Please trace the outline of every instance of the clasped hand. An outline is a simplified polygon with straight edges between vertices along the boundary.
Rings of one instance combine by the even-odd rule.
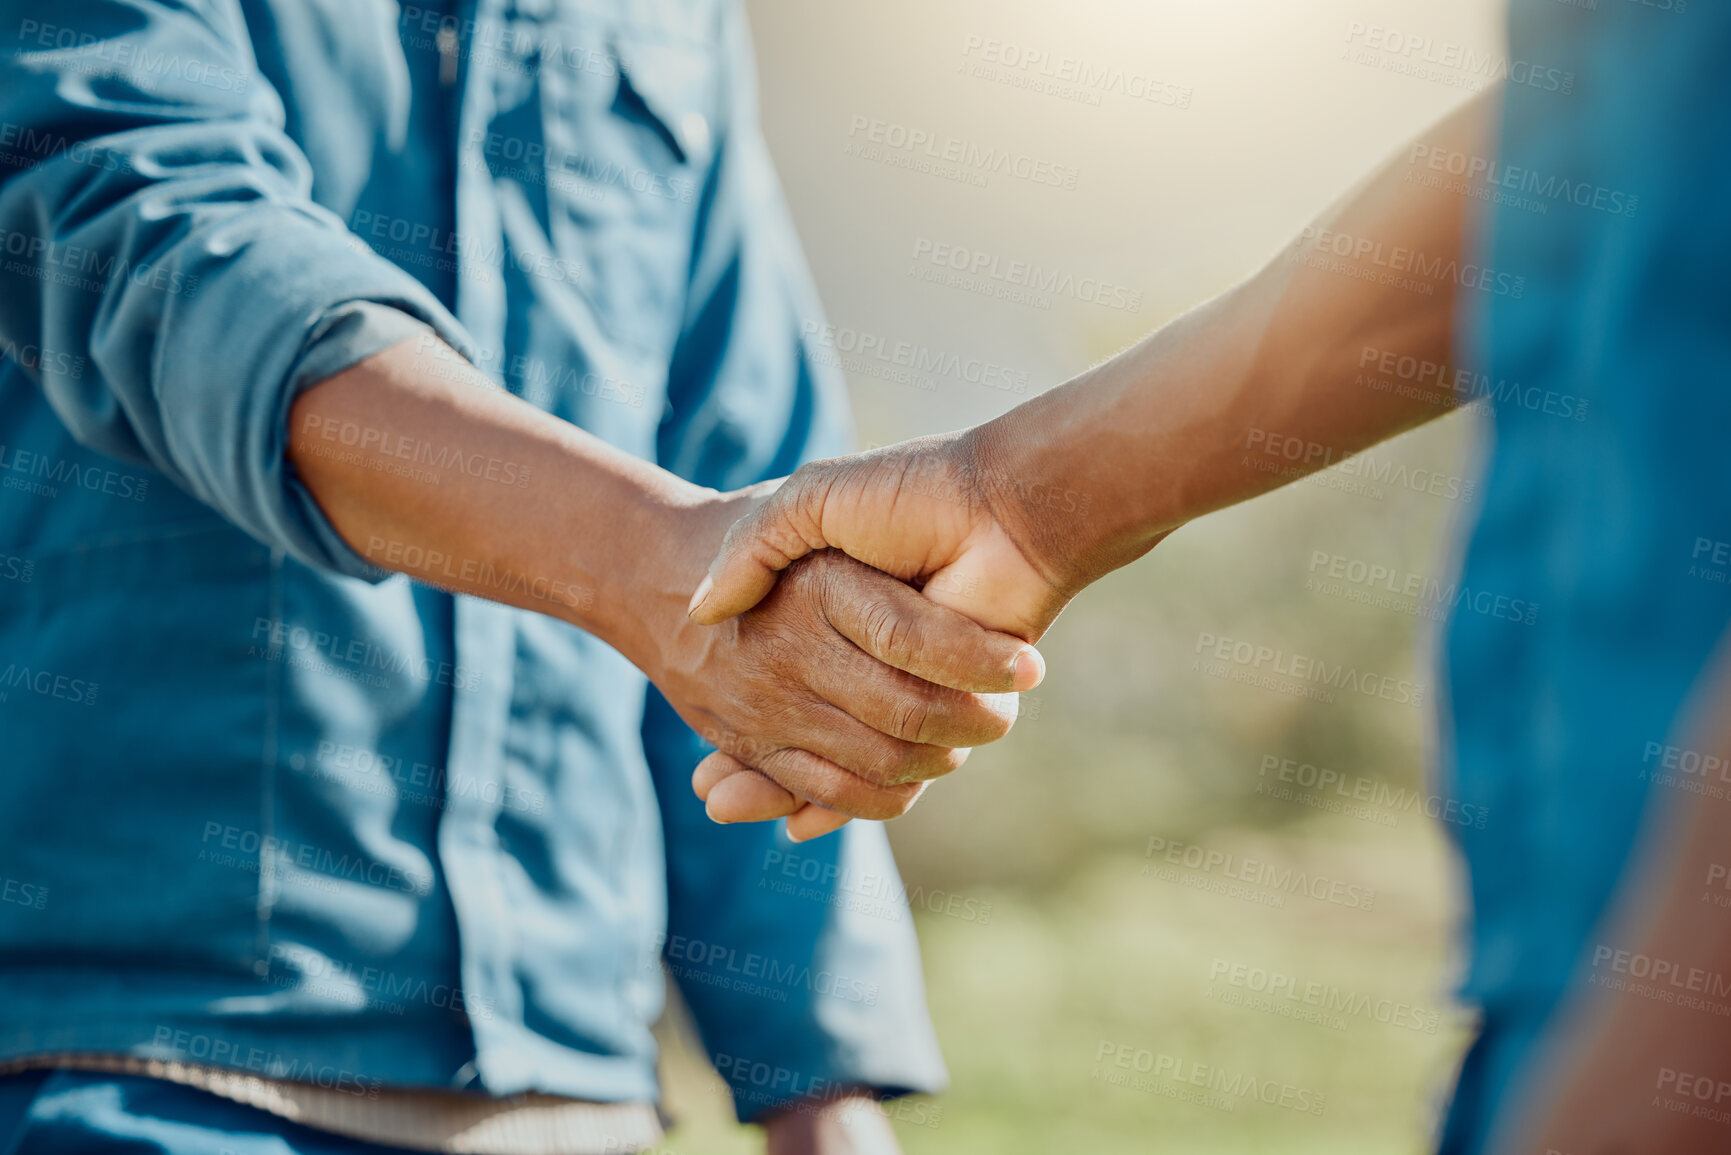
[[[926,781],[960,766],[966,747],[1006,734],[1014,713],[963,691],[1030,689],[1043,677],[1043,662],[1031,646],[1088,576],[1081,567],[1048,561],[1062,550],[982,462],[981,447],[965,435],[950,435],[803,467],[731,528],[713,565],[690,602],[690,618],[728,639],[773,630],[758,647],[783,668],[798,656],[811,687],[829,706],[794,706],[784,720],[801,725],[805,748],[762,752],[711,738],[721,748],[698,766],[692,785],[717,821],[750,821],[788,815],[791,835],[811,838],[853,817],[897,817],[916,801]],[[844,776],[813,753],[854,772]]]
[[[723,821],[757,821],[791,814],[789,834],[800,840],[826,833],[854,816],[881,819],[901,816],[917,799],[928,781],[960,767],[971,747],[1004,737],[1015,721],[1015,692],[1035,686],[1044,670],[1037,652],[1022,638],[989,630],[885,572],[834,549],[782,562],[785,576],[720,625],[704,626],[686,617],[686,595],[679,593],[675,621],[655,631],[664,638],[652,677],[687,722],[718,750],[699,767],[695,781],[713,817]],[[689,536],[690,549],[704,548],[684,592],[722,541],[720,528],[764,500],[765,488],[721,499]]]

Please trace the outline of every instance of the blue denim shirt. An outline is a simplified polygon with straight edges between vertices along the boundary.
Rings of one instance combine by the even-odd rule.
[[[50,4],[0,2],[0,872],[0,1059],[76,1049],[220,1064],[353,1087],[392,1084],[634,1100],[656,1095],[651,1026],[672,973],[745,1117],[835,1082],[934,1090],[944,1078],[925,1009],[913,931],[881,828],[867,822],[797,850],[772,826],[714,827],[689,792],[688,773],[705,749],[617,652],[562,622],[380,576],[336,536],[283,462],[286,411],[296,391],[404,337],[436,332],[514,394],[697,483],[732,488],[846,449],[845,397],[801,342],[820,313],[758,128],[747,32],[733,0],[473,0],[456,8],[327,0],[63,0]],[[442,451],[405,454],[405,469],[478,470],[503,486],[520,483],[514,469]]]
[[[1487,814],[1485,825],[1454,830],[1471,870],[1472,953],[1463,993],[1483,1010],[1483,1030],[1464,1067],[1442,1150],[1451,1154],[1480,1151],[1505,1108],[1530,1101],[1547,1033],[1570,982],[1616,980],[1602,951],[1635,948],[1602,924],[1654,796],[1689,789],[1724,790],[1731,777],[1679,751],[1687,699],[1731,622],[1731,490],[1723,468],[1730,430],[1731,222],[1724,205],[1731,182],[1731,8],[1672,0],[1577,7],[1548,0],[1514,0],[1510,25],[1510,79],[1502,111],[1499,156],[1474,193],[1491,202],[1480,230],[1480,265],[1506,277],[1506,291],[1467,292],[1463,361],[1477,371],[1462,396],[1490,395],[1496,416],[1482,509],[1459,580],[1465,588],[1538,606],[1532,625],[1458,610],[1447,638],[1453,717],[1452,793]]]

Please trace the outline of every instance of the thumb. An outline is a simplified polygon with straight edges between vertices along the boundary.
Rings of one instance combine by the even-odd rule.
[[[701,625],[716,625],[757,605],[773,589],[780,572],[804,555],[827,546],[816,528],[817,520],[796,515],[796,506],[784,494],[785,487],[729,528],[717,555],[693,595],[687,611],[690,618]]]

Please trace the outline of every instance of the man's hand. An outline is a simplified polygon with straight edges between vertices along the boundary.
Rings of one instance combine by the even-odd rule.
[[[766,1155],[901,1155],[901,1149],[888,1120],[874,1099],[863,1093],[855,1093],[820,1102],[806,1101],[776,1113],[766,1122]]]
[[[923,589],[925,600],[950,608],[991,629],[1036,642],[1069,599],[1096,575],[1088,557],[1066,550],[1063,517],[1077,513],[1075,497],[1052,506],[1040,499],[1051,490],[993,467],[990,439],[977,432],[921,439],[854,456],[813,463],[792,474],[763,504],[734,525],[689,610],[693,621],[717,624],[760,603],[785,569],[817,550],[819,558],[841,553]],[[745,821],[793,812],[788,829],[796,835],[834,821],[811,807],[795,810],[799,801],[756,774],[725,748],[699,766],[692,785],[718,821]],[[1030,647],[1019,658],[1013,688],[1032,689],[1043,676],[1043,662]]]
[[[936,604],[901,581],[832,550],[802,560],[757,606],[714,630],[696,625],[685,615],[688,591],[740,508],[737,496],[693,511],[693,531],[677,535],[676,552],[652,566],[661,578],[645,591],[644,628],[658,639],[646,670],[687,722],[719,750],[704,766],[750,767],[762,772],[704,793],[716,817],[730,821],[760,820],[792,812],[804,798],[845,815],[887,819],[905,812],[928,781],[960,766],[970,747],[1003,737],[1015,720],[1014,703],[991,696],[1028,686],[1038,677],[1038,658],[1019,640],[983,629],[962,614]],[[844,816],[813,809],[789,826],[794,838],[807,838],[842,824]]]
[[[1036,641],[1079,585],[1073,567],[1041,550],[1052,538],[1013,495],[1014,479],[993,475],[982,439],[965,433],[919,439],[853,456],[817,462],[802,467],[732,529],[690,606],[693,621],[716,624],[757,604],[772,588],[780,571],[814,550],[835,549],[904,581],[923,587],[930,599],[960,611],[989,628]]]

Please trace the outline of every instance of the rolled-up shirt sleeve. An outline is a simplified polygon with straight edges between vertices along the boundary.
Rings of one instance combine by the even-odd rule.
[[[465,352],[470,344],[456,321],[412,276],[375,254],[312,198],[311,166],[284,131],[283,103],[255,69],[246,27],[234,0],[179,4],[141,0],[65,0],[52,6],[0,1],[0,341],[53,352],[25,367],[78,442],[117,458],[150,465],[257,539],[313,565],[363,578],[380,575],[345,547],[285,465],[287,412],[298,390],[316,382],[307,366],[335,372],[426,326]],[[344,311],[352,303],[374,303],[382,311]],[[59,372],[68,363],[96,372]]]

